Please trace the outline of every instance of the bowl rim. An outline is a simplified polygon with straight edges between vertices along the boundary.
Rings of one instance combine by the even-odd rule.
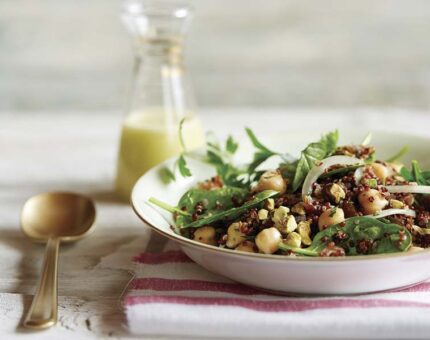
[[[301,261],[322,263],[333,262],[349,262],[360,261],[383,260],[394,258],[408,258],[424,256],[430,253],[430,248],[417,251],[400,252],[384,254],[362,255],[335,257],[317,257],[295,256],[285,256],[270,254],[254,253],[239,251],[235,251],[231,249],[217,247],[198,242],[175,233],[169,233],[151,223],[142,216],[137,207],[135,196],[140,182],[146,177],[159,170],[162,166],[175,160],[178,156],[174,156],[153,167],[140,177],[133,187],[130,199],[130,204],[134,212],[138,217],[142,221],[150,227],[154,231],[182,245],[196,248],[220,254],[228,255],[245,258],[261,259],[287,261]],[[430,142],[430,138],[426,136],[401,133],[404,136],[415,137],[425,139]],[[383,133],[388,135],[393,134],[399,135],[399,132],[381,131]]]

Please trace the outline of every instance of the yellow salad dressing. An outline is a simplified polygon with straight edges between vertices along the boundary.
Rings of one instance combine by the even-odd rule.
[[[169,122],[168,117],[162,112],[151,112],[135,113],[128,115],[122,126],[122,132],[119,151],[116,184],[116,192],[124,199],[129,199],[132,188],[136,182],[147,170],[161,162],[173,156],[177,155],[182,151],[179,139],[179,122]],[[182,129],[182,133],[187,150],[192,150],[204,146],[205,140],[203,130],[200,122],[198,118],[191,115],[191,118],[185,120]]]

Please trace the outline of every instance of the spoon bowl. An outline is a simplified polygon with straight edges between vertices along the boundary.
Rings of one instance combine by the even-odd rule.
[[[21,216],[21,226],[24,233],[30,238],[36,241],[46,242],[50,238],[58,238],[63,242],[75,241],[81,239],[91,232],[95,220],[96,212],[94,204],[91,199],[78,194],[61,192],[53,192],[40,194],[29,199],[24,205]]]
[[[53,192],[40,194],[31,198],[25,203],[21,215],[21,226],[25,235],[35,241],[47,243],[41,276],[36,293],[29,311],[24,321],[24,326],[33,329],[40,329],[47,328],[55,324],[57,320],[57,280],[58,254],[60,242],[72,242],[83,238],[93,230],[96,214],[95,206],[91,199],[78,194],[63,192]]]

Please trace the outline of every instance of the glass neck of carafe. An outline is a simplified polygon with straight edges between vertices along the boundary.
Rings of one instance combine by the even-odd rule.
[[[176,41],[160,39],[153,39],[149,40],[144,40],[135,46],[135,57],[127,111],[130,113],[138,113],[148,115],[158,115],[158,120],[161,124],[171,126],[178,126],[181,119],[186,117],[191,118],[194,111],[194,101],[193,92],[187,79],[185,69],[182,63],[182,48],[180,42]]]
[[[191,14],[190,8],[174,2],[133,0],[128,2],[123,15],[123,21],[132,36],[135,56],[133,74],[127,110],[129,112],[160,112],[160,115],[164,115],[163,122],[176,127],[181,118],[192,115],[194,111],[194,94],[186,76],[182,58],[183,52],[183,39]]]
[[[134,51],[135,59],[141,62],[147,62],[158,63],[170,67],[183,67],[182,53],[183,47],[183,38],[171,38],[165,37],[161,38],[143,37],[134,37]]]

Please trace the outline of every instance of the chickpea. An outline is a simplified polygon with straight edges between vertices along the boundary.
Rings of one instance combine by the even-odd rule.
[[[345,219],[344,213],[343,209],[336,207],[334,207],[323,212],[320,216],[318,220],[318,224],[319,230],[323,230],[329,226],[343,222]]]
[[[301,237],[301,241],[304,245],[308,246],[311,245],[312,241],[310,238],[311,231],[310,224],[311,226],[311,222],[309,221],[303,221],[299,222],[297,230],[299,234]]]
[[[244,241],[235,248],[235,250],[246,252],[256,252],[256,246],[254,242],[250,241]]]
[[[389,171],[387,167],[382,164],[378,163],[372,163],[371,166],[376,176],[383,182],[385,182],[385,180],[388,176],[389,175]]]
[[[198,242],[210,245],[217,245],[216,239],[215,238],[216,232],[214,227],[208,226],[205,226],[198,228],[195,230],[193,239]]]
[[[292,247],[296,248],[300,248],[302,241],[301,236],[299,233],[295,232],[291,232],[287,237],[285,241],[285,244]]]
[[[269,170],[264,173],[261,176],[256,187],[256,191],[260,192],[266,190],[272,190],[277,191],[281,193],[281,194],[286,192],[287,186],[285,181],[281,174],[276,170]]]
[[[240,231],[242,222],[235,222],[230,225],[227,231],[227,239],[226,246],[229,248],[234,248],[244,241],[245,241],[245,236],[247,236]]]
[[[365,214],[371,215],[376,213],[382,210],[387,206],[389,202],[385,198],[378,190],[374,189],[370,189],[359,194],[358,199],[359,203],[363,209]]]
[[[274,227],[270,227],[272,228],[265,229],[258,233],[255,239],[256,243],[257,246],[260,251],[261,252],[265,254],[272,254],[276,252],[280,243],[282,240],[281,233]]]

